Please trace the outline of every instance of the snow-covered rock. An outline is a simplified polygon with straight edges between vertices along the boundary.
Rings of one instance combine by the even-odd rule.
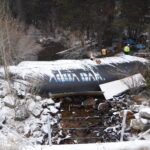
[[[27,88],[29,84],[30,83],[24,80],[15,80],[14,85],[13,83],[13,87],[16,91],[18,96],[19,94],[19,96],[22,95],[20,96],[24,96],[28,93],[25,92],[27,92]]]
[[[19,106],[15,108],[15,119],[19,121],[25,120],[25,119],[29,117],[29,114],[27,109],[26,106],[22,105],[24,106]]]
[[[26,93],[25,97],[28,101],[28,99],[32,99],[33,96],[29,93]]]
[[[141,109],[146,107],[142,105],[131,105],[130,110],[131,108],[131,111],[135,112],[133,113],[138,113],[140,110]]]
[[[12,118],[13,120],[15,116],[15,112],[14,109],[12,109],[8,107],[4,106],[4,108],[3,106],[1,110],[0,108],[0,116],[6,117],[7,124],[10,120],[11,121]]]
[[[40,144],[40,146],[43,142],[44,138],[43,136],[36,138],[36,144]]]
[[[54,106],[48,106],[49,109],[52,114],[56,114],[58,112],[58,108],[57,110]]]
[[[39,117],[41,114],[42,113],[42,109],[40,104],[36,104],[33,108],[32,113],[35,117]]]
[[[36,131],[40,131],[42,126],[42,124],[38,123],[33,123],[32,125],[31,123],[30,130],[31,128],[31,133],[35,132]]]
[[[49,130],[48,132],[48,125],[46,124],[44,125],[43,125],[41,129],[44,133],[48,134]]]
[[[150,108],[145,108],[141,109],[139,113],[142,118],[150,119]]]
[[[48,122],[48,115],[43,115],[42,113],[41,117],[41,121],[43,124]]]
[[[59,103],[55,103],[55,107],[58,108],[60,108],[61,104],[61,102],[57,102]]]
[[[12,108],[16,107],[15,106],[15,100],[14,96],[10,95],[6,96],[3,100],[3,101],[5,105],[6,106]]]
[[[41,101],[42,100],[41,96],[35,96],[35,100],[37,101]]]
[[[32,111],[36,106],[35,107],[36,104],[32,99],[28,101],[28,109],[31,113]]]
[[[45,108],[42,113],[44,115],[46,115],[50,114],[51,111],[47,108]]]
[[[150,121],[146,119],[140,119],[142,118],[138,119],[132,119],[130,123],[130,127],[136,130],[141,130],[142,131],[146,130],[150,128]]]
[[[49,105],[53,105],[54,103],[54,102],[50,97],[49,99],[45,99],[42,101],[42,105],[43,107],[47,107]]]
[[[42,132],[40,131],[35,131],[33,134],[34,139],[35,138],[38,138],[42,136]]]
[[[29,137],[31,133],[31,129],[30,129],[29,125],[25,125],[24,128],[24,136]]]

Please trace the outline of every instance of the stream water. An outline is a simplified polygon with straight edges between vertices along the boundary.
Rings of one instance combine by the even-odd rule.
[[[118,111],[113,109],[110,102],[105,101],[103,97],[71,97],[73,98],[67,97],[69,98],[64,98],[61,107],[61,119],[60,119],[58,124],[53,126],[52,127],[52,134],[53,144],[66,144],[85,143],[106,142],[118,141],[120,140],[120,136],[121,126],[122,120],[118,114],[114,114],[114,111]]]

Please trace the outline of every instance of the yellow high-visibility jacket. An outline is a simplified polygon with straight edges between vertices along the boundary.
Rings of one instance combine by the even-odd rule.
[[[130,47],[129,46],[125,46],[124,48],[124,52],[130,52]]]

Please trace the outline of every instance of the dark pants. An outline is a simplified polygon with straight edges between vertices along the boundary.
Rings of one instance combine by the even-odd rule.
[[[124,54],[129,55],[129,52],[124,52]]]

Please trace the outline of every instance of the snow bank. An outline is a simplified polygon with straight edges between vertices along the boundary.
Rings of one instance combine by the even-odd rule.
[[[88,144],[78,144],[70,145],[72,144],[68,145],[60,145],[44,146],[23,146],[19,148],[15,149],[18,150],[84,150],[82,149],[91,150],[121,150],[150,150],[150,141],[148,140],[144,141],[132,141],[126,142],[110,143],[104,143]],[[6,150],[10,150],[6,147],[8,147],[8,143],[7,145],[6,143],[4,147],[4,143],[3,146],[5,149]],[[13,147],[14,145],[12,144],[11,146]]]
[[[150,150],[150,141],[128,141],[130,142],[126,142],[110,143],[104,143],[88,144],[82,144],[66,145],[60,145],[56,146],[56,145],[50,147],[48,146],[42,147],[42,150],[50,150],[48,149],[55,150],[85,150],[83,149],[88,150],[93,150],[91,149],[96,150],[139,150],[141,149]]]

